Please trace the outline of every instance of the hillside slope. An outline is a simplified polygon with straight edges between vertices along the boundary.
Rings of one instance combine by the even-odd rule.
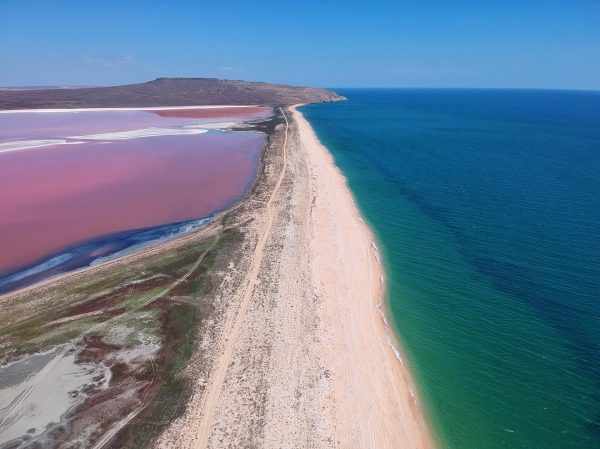
[[[224,105],[273,104],[289,105],[293,104],[338,101],[346,99],[334,92],[326,89],[234,80],[221,80],[214,78],[160,78],[145,83],[108,87],[20,90],[0,90],[0,109],[52,108],[164,106],[211,105],[217,104]]]

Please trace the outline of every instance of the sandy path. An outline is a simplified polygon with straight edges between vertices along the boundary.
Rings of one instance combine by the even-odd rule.
[[[192,375],[194,392],[183,416],[174,422],[157,443],[160,448],[405,448],[416,449],[432,447],[430,437],[411,391],[410,374],[395,356],[379,305],[383,292],[382,274],[371,232],[362,220],[343,177],[301,113],[292,107],[286,114],[285,135],[269,154],[271,194],[264,203],[256,202],[248,225],[244,227],[246,241],[255,243],[237,259],[231,274],[239,280],[224,299],[229,307],[221,338],[213,345],[198,348],[215,354],[208,378]]]

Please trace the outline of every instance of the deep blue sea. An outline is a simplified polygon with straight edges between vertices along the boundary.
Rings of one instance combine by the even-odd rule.
[[[348,180],[359,206],[379,240],[387,273],[390,314],[417,382],[422,403],[441,448],[468,449],[521,448],[600,448],[600,92],[526,90],[338,89],[349,101],[306,106],[302,110]]]

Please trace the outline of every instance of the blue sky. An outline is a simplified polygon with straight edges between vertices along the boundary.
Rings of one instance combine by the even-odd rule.
[[[331,87],[518,87],[600,89],[600,0],[475,0],[365,1],[190,1],[58,1],[0,0],[0,85],[108,85],[145,81],[161,76],[190,76],[256,80]]]

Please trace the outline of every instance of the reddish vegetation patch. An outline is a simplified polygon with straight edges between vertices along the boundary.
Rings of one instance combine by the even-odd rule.
[[[108,354],[120,350],[123,346],[106,342],[101,336],[88,335],[83,338],[83,345],[85,349],[78,354],[77,359],[77,363],[99,363],[106,359]]]
[[[78,356],[78,363],[92,362],[108,364],[111,368],[111,380],[106,390],[92,390],[88,392],[89,396],[82,405],[78,407],[69,424],[68,430],[63,434],[55,436],[55,446],[61,448],[78,435],[84,434],[91,424],[99,429],[96,435],[101,435],[133,411],[141,409],[154,395],[165,382],[165,375],[173,363],[174,346],[180,343],[181,335],[173,332],[177,326],[166,318],[169,306],[174,304],[166,300],[161,300],[156,306],[165,309],[165,313],[161,316],[160,321],[164,336],[159,353],[155,354],[154,363],[148,360],[110,363],[110,360],[115,353],[128,347],[109,343],[101,337],[87,336],[83,342],[84,349]]]
[[[66,317],[81,315],[98,311],[103,311],[107,313],[109,309],[113,308],[117,303],[125,299],[134,292],[138,294],[143,291],[158,287],[167,285],[171,282],[171,278],[167,276],[156,276],[135,284],[135,286],[125,285],[109,293],[97,297],[70,308]]]
[[[101,311],[106,312],[116,304],[120,298],[119,295],[120,291],[115,291],[115,292],[98,297],[91,300],[78,305],[70,309],[65,317],[76,316]],[[118,290],[124,290],[123,288]]]
[[[270,113],[269,109],[262,107],[231,107],[227,108],[210,108],[186,109],[151,110],[147,111],[158,115],[162,117],[193,118],[220,118],[259,117],[266,116]]]

